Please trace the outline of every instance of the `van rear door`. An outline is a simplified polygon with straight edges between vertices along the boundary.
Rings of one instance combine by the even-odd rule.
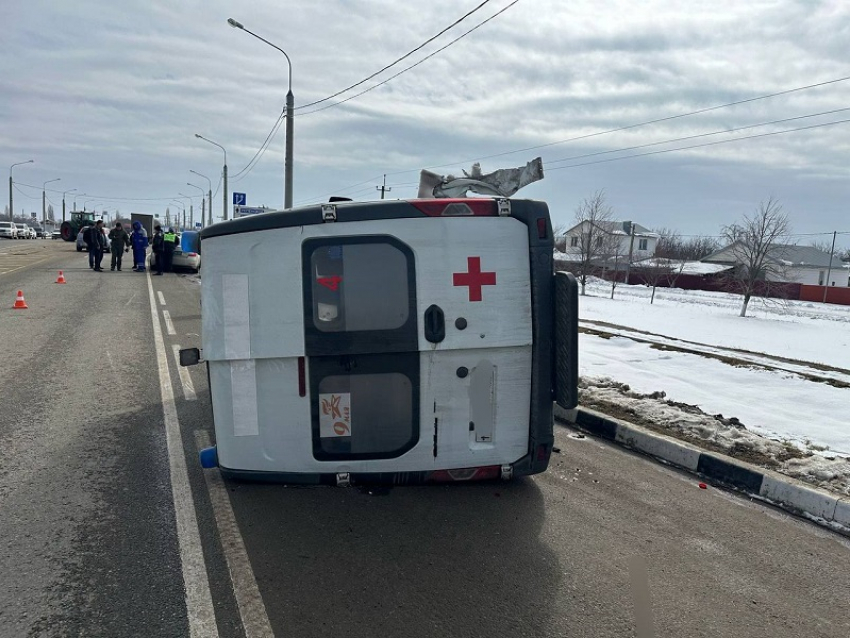
[[[423,436],[432,435],[435,468],[451,468],[510,464],[528,454],[532,366],[532,314],[528,226],[509,216],[443,216],[418,222],[411,244],[417,255],[418,307],[423,326],[419,331]]]

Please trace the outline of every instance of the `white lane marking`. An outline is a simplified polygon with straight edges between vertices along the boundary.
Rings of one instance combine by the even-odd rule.
[[[49,256],[44,258],[28,264],[25,264],[16,268],[0,273],[0,275],[5,275],[10,274],[19,270],[39,264],[51,258]]]
[[[157,295],[160,305],[165,306],[166,304],[162,291],[157,291]]]
[[[179,375],[183,389],[184,398],[188,401],[193,401],[197,398],[190,375],[187,369],[180,365],[180,358],[179,354],[180,346],[175,344],[172,347]]]
[[[191,638],[215,638],[219,635],[209,585],[208,575],[202,549],[195,508],[190,487],[169,369],[165,346],[159,321],[151,278],[149,270],[146,275],[158,368],[173,498],[188,620]]]
[[[267,614],[232,507],[229,496],[220,473],[216,468],[204,471],[221,543],[230,574],[236,600],[246,638],[273,638],[274,636]],[[199,450],[210,446],[209,434],[202,430],[195,430],[195,439]]]
[[[165,322],[168,335],[176,335],[175,329],[171,319],[169,311],[163,309],[162,313]]]

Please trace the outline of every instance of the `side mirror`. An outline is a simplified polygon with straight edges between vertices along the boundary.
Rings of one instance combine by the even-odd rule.
[[[179,350],[179,362],[182,367],[186,367],[196,365],[201,362],[201,350],[197,348],[188,348]]]

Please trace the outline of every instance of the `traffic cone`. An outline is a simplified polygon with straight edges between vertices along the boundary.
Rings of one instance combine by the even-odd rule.
[[[67,282],[65,278],[64,279],[63,271],[59,271],[58,280],[54,283],[61,284],[66,284]]]
[[[12,309],[29,309],[24,299],[22,291],[18,290],[17,293],[17,297],[15,302]]]

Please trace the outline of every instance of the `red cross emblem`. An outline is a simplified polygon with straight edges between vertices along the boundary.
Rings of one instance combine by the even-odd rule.
[[[469,302],[475,302],[482,301],[482,287],[485,285],[496,285],[496,272],[481,272],[481,257],[468,257],[468,273],[453,273],[453,282],[454,286],[469,286]]]

